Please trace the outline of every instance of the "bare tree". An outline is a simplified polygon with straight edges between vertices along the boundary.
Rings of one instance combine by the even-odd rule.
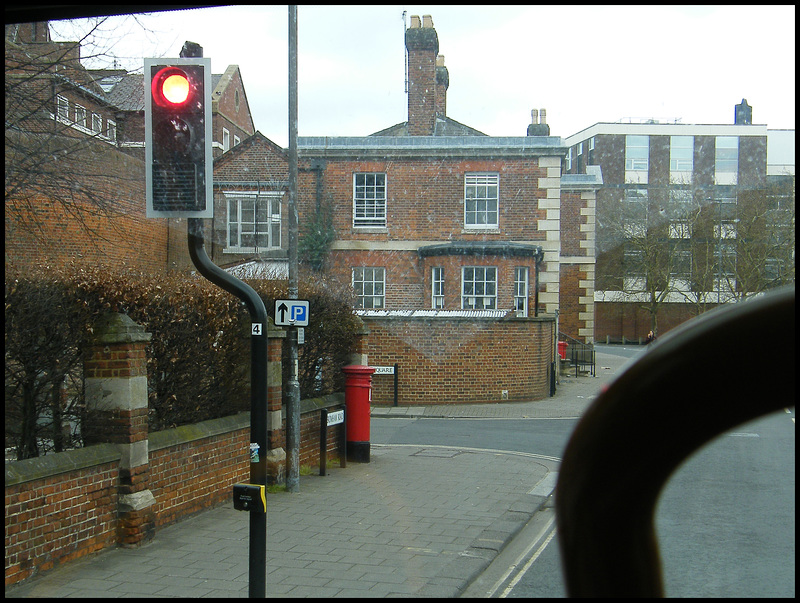
[[[606,201],[598,214],[602,216],[597,225],[598,269],[598,289],[620,292],[620,300],[631,302],[648,313],[653,331],[658,333],[658,315],[663,304],[672,300],[676,292],[684,287],[687,249],[685,233],[686,222],[693,218],[691,204],[681,202],[659,203],[645,189],[629,188],[622,195]]]
[[[85,35],[76,41],[52,42],[47,23],[7,25],[5,41],[6,72],[5,76],[5,195],[6,233],[16,228],[34,232],[42,228],[41,214],[54,209],[92,234],[89,240],[104,239],[115,222],[105,220],[104,230],[93,227],[94,218],[111,216],[120,209],[114,204],[122,181],[135,183],[135,176],[121,169],[110,174],[105,160],[110,150],[116,149],[117,121],[123,121],[117,108],[109,99],[100,81],[110,70],[87,70],[82,61],[106,59],[110,65],[115,59],[99,48],[110,39],[103,28],[106,18],[91,20]],[[80,98],[82,105],[74,108],[63,101]],[[127,75],[127,71],[116,69],[118,76]]]
[[[650,315],[652,331],[657,332],[659,311],[664,303],[685,302],[693,305],[698,314],[721,303],[738,300],[783,284],[794,282],[795,206],[793,177],[777,178],[764,188],[748,190],[732,190],[712,196],[709,191],[686,185],[677,185],[662,190],[652,187],[648,190],[632,188],[604,200],[597,232],[598,258],[598,290],[619,291],[620,300],[634,303]]]

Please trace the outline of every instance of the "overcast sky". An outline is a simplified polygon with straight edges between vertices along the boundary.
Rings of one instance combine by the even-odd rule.
[[[795,6],[439,6],[417,5],[361,6],[298,6],[298,135],[363,136],[406,120],[404,16],[431,14],[449,74],[447,115],[490,136],[525,136],[532,109],[545,108],[552,135],[566,137],[599,122],[647,118],[691,124],[733,124],[734,108],[744,97],[753,108],[753,122],[774,129],[795,129]],[[112,50],[126,68],[141,69],[143,57],[176,57],[186,39],[201,44],[214,72],[221,74],[231,64],[239,65],[257,130],[283,147],[288,146],[288,10],[286,6],[231,6],[139,16],[137,20],[114,18],[104,26],[116,41]],[[63,22],[55,26],[56,37],[74,39]]]

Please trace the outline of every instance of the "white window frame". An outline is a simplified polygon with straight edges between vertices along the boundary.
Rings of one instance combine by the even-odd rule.
[[[676,135],[670,137],[670,183],[691,184],[693,169],[694,147],[694,136]]]
[[[717,136],[715,139],[715,184],[720,185],[734,185],[738,183],[739,138],[735,136]]]
[[[626,135],[625,146],[625,182],[646,184],[648,182],[649,162],[649,136],[645,135]]]
[[[88,113],[87,109],[83,106],[76,103],[75,106],[75,125],[80,128],[87,129],[87,123]]]
[[[69,100],[65,96],[61,95],[57,95],[56,104],[57,104],[56,113],[56,119],[64,122],[68,122],[69,118]]]
[[[116,122],[111,120],[106,120],[106,136],[111,142],[116,143]]]
[[[499,226],[499,174],[495,172],[477,172],[465,174],[464,183],[464,225],[466,229],[496,230]]]
[[[227,152],[230,148],[230,134],[229,130],[223,127],[222,132],[222,144],[223,152]]]
[[[737,239],[737,220],[724,220],[714,225],[714,239]]]
[[[98,114],[92,112],[91,118],[92,122],[91,123],[91,128],[92,132],[97,133],[102,133],[102,117]]]
[[[690,239],[692,230],[690,222],[686,219],[680,218],[682,219],[671,220],[669,224],[669,239]]]
[[[353,228],[385,228],[387,211],[387,174],[383,172],[358,172],[353,174]]]
[[[462,271],[462,309],[469,310],[497,309],[497,268],[493,266],[463,266]]]
[[[352,272],[352,284],[357,300],[356,306],[363,309],[385,308],[385,267],[353,267]]]
[[[431,309],[444,309],[445,298],[444,295],[444,268],[440,266],[431,267]]]
[[[228,191],[223,193],[226,200],[226,252],[252,252],[259,250],[281,248],[281,193],[271,192],[258,194],[253,192],[237,191]],[[266,211],[260,220],[256,214],[258,204],[262,205]],[[253,245],[243,244],[243,236],[254,236]],[[266,237],[265,245],[258,245],[258,237]],[[253,205],[251,216],[250,205]]]
[[[514,267],[514,309],[519,317],[528,317],[529,276],[529,268],[524,266]]]

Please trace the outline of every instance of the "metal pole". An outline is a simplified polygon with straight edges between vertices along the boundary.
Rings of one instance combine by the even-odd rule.
[[[297,5],[289,5],[289,175],[288,232],[289,236],[288,255],[289,299],[298,299],[298,217],[296,200],[298,171],[297,158]],[[287,441],[287,474],[286,487],[289,492],[297,492],[299,488],[300,409],[300,396],[298,376],[298,357],[297,328],[292,326],[288,331],[288,339],[290,362],[290,375],[288,384],[286,437]]]
[[[394,387],[394,395],[393,400],[395,408],[398,406],[398,396],[399,364],[395,362],[394,367],[393,383]]]
[[[203,219],[189,218],[188,223],[188,242],[190,257],[200,273],[211,282],[239,298],[247,305],[251,319],[251,446],[257,446],[254,455],[250,450],[250,483],[266,486],[267,482],[266,454],[267,450],[267,338],[266,334],[267,313],[262,299],[250,286],[229,274],[214,264],[204,250]],[[266,598],[266,513],[250,510],[249,553],[249,597],[254,598]]]

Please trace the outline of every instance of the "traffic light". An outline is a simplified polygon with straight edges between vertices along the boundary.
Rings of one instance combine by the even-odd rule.
[[[213,166],[211,150],[211,89],[210,58],[181,58],[177,59],[144,59],[145,108],[145,136],[147,217],[172,217],[205,218],[213,217]]]

